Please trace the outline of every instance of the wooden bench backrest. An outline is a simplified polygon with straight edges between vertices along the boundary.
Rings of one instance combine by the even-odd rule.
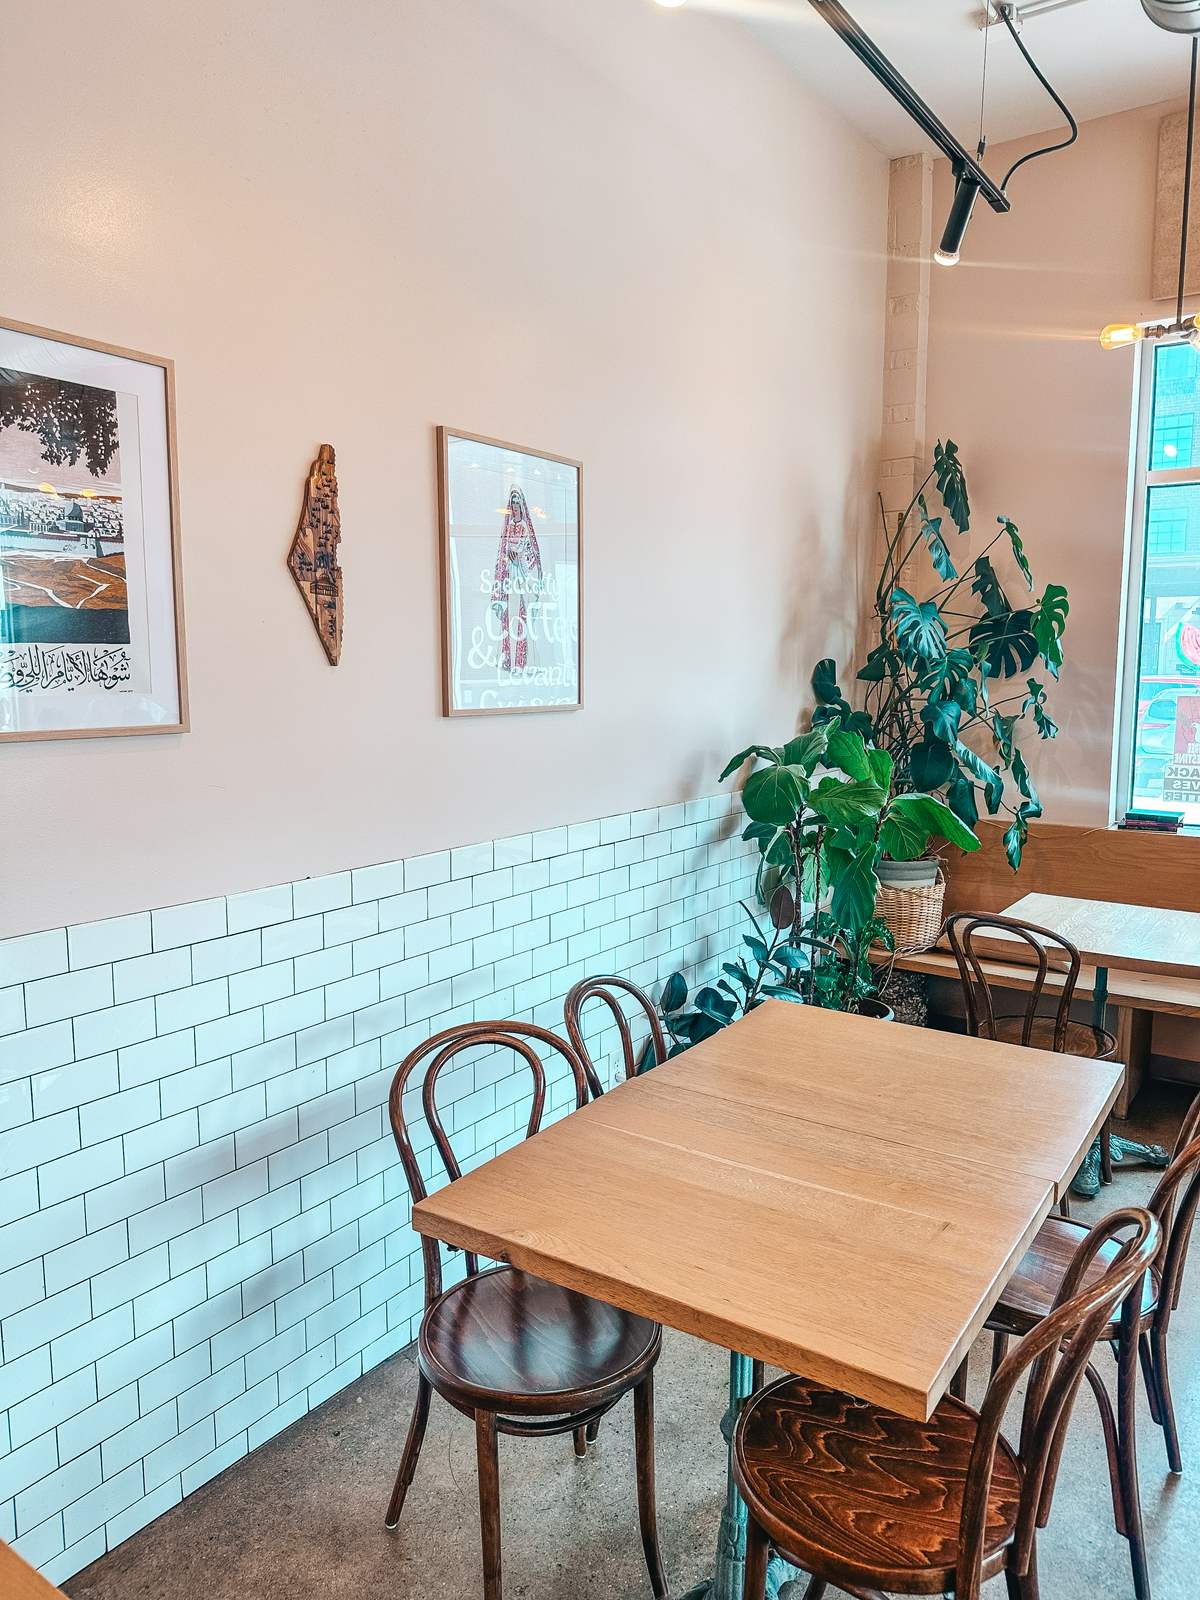
[[[1200,911],[1200,837],[1193,835],[1165,835],[1047,823],[1033,823],[1019,874],[1014,875],[1003,852],[1003,823],[982,820],[977,830],[984,848],[970,855],[947,851],[947,911],[999,912],[1027,893],[1036,892],[1181,910]]]

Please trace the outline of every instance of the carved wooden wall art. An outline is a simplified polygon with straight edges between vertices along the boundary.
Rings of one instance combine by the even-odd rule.
[[[322,443],[307,478],[301,515],[288,558],[288,566],[311,617],[330,664],[336,666],[340,658],[343,622],[343,574],[337,559],[337,551],[341,536],[334,448]]]

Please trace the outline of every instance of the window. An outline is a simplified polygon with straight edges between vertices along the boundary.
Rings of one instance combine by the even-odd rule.
[[[1118,815],[1131,807],[1181,811],[1187,824],[1200,824],[1200,455],[1194,438],[1200,411],[1200,352],[1183,340],[1143,347],[1139,382],[1123,697],[1118,760]]]

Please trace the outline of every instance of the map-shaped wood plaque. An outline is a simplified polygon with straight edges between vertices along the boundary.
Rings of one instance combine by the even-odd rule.
[[[337,666],[340,657],[343,621],[343,574],[336,555],[341,536],[334,449],[323,443],[308,475],[299,523],[288,557],[288,566],[311,617],[330,664]]]

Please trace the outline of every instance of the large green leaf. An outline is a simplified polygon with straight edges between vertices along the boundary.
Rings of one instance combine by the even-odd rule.
[[[946,508],[960,533],[966,533],[970,523],[970,508],[966,480],[961,463],[958,458],[958,447],[951,439],[944,444],[938,440],[934,453],[934,469],[939,493]]]
[[[847,704],[837,682],[837,663],[831,658],[825,658],[818,662],[812,674],[811,685],[817,703],[821,705],[841,707]]]
[[[840,850],[830,852],[830,870],[834,887],[830,909],[835,922],[841,927],[853,931],[862,928],[872,916],[879,887],[875,866],[879,847],[873,837],[852,852]]]
[[[965,769],[984,786],[988,814],[995,815],[1002,803],[1004,784],[1002,774],[975,751],[960,740],[956,745],[954,752],[961,767]]]
[[[901,665],[899,659],[885,642],[875,646],[868,655],[867,661],[857,674],[857,678],[861,681],[875,683],[882,682]]]
[[[987,615],[994,617],[1006,615],[1013,609],[990,560],[986,555],[981,555],[974,564],[975,576],[971,586],[973,593],[977,595]]]
[[[1025,844],[1028,837],[1028,825],[1019,813],[1004,834],[1004,845],[1007,858],[1011,868],[1015,872],[1019,869]]]
[[[923,854],[931,838],[942,838],[967,853],[979,850],[980,842],[973,832],[958,818],[950,807],[939,799],[929,794],[912,794],[896,797],[889,808],[884,826],[896,819],[913,839],[919,833],[923,835],[919,854]]]
[[[862,736],[839,729],[832,733],[828,739],[824,760],[826,766],[839,769],[852,779],[865,782],[872,778],[866,748]]]
[[[971,651],[963,647],[954,647],[922,669],[918,679],[919,686],[932,698],[942,698],[951,694],[959,683],[969,678],[975,669],[976,661]]]
[[[1021,751],[1015,748],[1012,755],[1011,770],[1013,778],[1025,799],[1040,809],[1040,802],[1036,788],[1033,783]]]
[[[1032,631],[1036,644],[1036,649],[1047,669],[1057,679],[1063,661],[1061,640],[1067,621],[1069,610],[1068,592],[1062,585],[1049,584],[1033,614]]]
[[[970,630],[970,644],[985,667],[987,677],[1011,677],[1029,669],[1039,653],[1038,643],[1033,631],[1034,612],[1024,609],[995,616],[985,616]]]
[[[1023,706],[1023,711],[1032,710],[1036,728],[1041,738],[1050,739],[1056,738],[1059,730],[1057,725],[1046,710],[1046,690],[1038,680],[1031,678],[1026,681],[1030,693]]]
[[[867,757],[871,779],[888,795],[891,791],[894,768],[893,756],[885,750],[877,748],[867,750]]]
[[[957,737],[963,709],[956,699],[930,699],[922,709],[920,715],[930,737],[947,744],[952,744]]]
[[[908,662],[918,668],[943,656],[946,650],[946,629],[936,604],[932,601],[921,603],[905,589],[897,587],[892,593],[889,601],[891,618],[900,650]]]
[[[752,745],[732,757],[722,772],[719,781],[724,781],[735,772],[752,756],[776,764],[781,764],[784,759],[782,750],[761,745]]]
[[[922,515],[921,534],[929,551],[932,562],[939,576],[945,581],[951,581],[958,575],[942,532],[942,518],[930,518],[923,497],[920,508]]]
[[[1000,516],[997,520],[1010,541],[1013,556],[1026,582],[1028,589],[1032,592],[1034,585],[1032,570],[1024,549],[1023,541],[1015,524],[1008,517]]]
[[[669,977],[665,983],[660,1002],[663,1013],[670,1013],[680,1010],[686,1002],[688,994],[688,985],[683,975],[677,971]]]
[[[964,824],[973,829],[979,821],[979,814],[975,786],[963,773],[960,768],[952,777],[947,787],[947,802],[956,815]]]
[[[1002,762],[1006,764],[1011,761],[1014,747],[1013,742],[1013,728],[1016,721],[1015,717],[1005,717],[997,710],[993,710],[991,723],[994,743]]]
[[[824,779],[812,789],[808,797],[808,805],[813,812],[835,826],[855,826],[863,821],[876,818],[886,802],[886,793],[872,781],[844,781],[829,777]]]
[[[950,778],[954,770],[954,763],[951,747],[942,740],[927,738],[913,748],[909,763],[909,776],[916,789],[931,792],[941,788]]]
[[[807,774],[811,774],[826,749],[834,724],[823,724],[789,741],[782,749],[783,764],[798,767]]]
[[[767,823],[777,827],[784,827],[794,822],[804,803],[804,793],[795,768],[788,766],[773,766],[756,771],[747,780],[742,793],[743,805],[748,815],[753,821]]]

